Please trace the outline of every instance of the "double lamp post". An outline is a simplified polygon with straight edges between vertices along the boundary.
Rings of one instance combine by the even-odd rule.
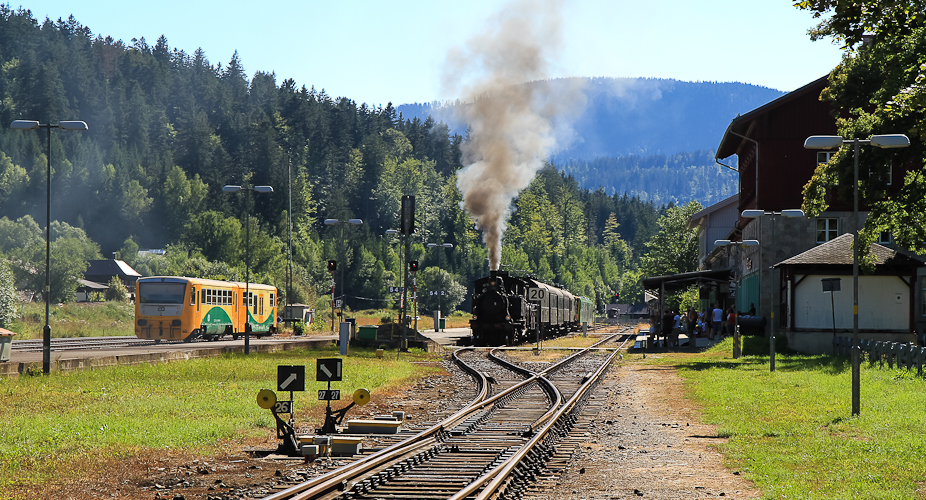
[[[806,139],[804,145],[805,149],[824,150],[835,149],[848,144],[853,145],[854,161],[853,196],[853,331],[853,337],[851,353],[852,375],[852,415],[860,415],[860,353],[858,303],[859,249],[858,243],[859,225],[858,191],[860,144],[866,144],[884,149],[906,148],[910,145],[909,139],[903,134],[872,135],[869,140],[853,139],[847,140],[840,136],[811,136]]]
[[[44,293],[45,307],[45,323],[43,329],[43,373],[47,375],[50,371],[50,356],[51,330],[49,318],[50,288],[49,272],[50,268],[50,198],[51,162],[50,158],[51,150],[51,128],[75,131],[88,131],[88,125],[82,121],[60,121],[55,124],[50,123],[42,124],[37,121],[27,120],[16,120],[11,123],[10,128],[20,130],[31,130],[43,127],[47,131],[46,142],[47,147],[46,156],[47,163],[46,178],[46,235],[45,289]]]
[[[249,218],[250,192],[253,191],[257,193],[273,193],[273,187],[265,185],[259,186],[251,186],[227,185],[222,188],[222,192],[232,193],[236,193],[243,190],[246,191],[245,216],[246,214],[246,271],[245,282],[246,286],[245,295],[242,301],[245,309],[245,326],[244,337],[245,355],[249,354],[249,339],[251,331],[250,317],[251,297],[249,290],[250,247],[249,228]]]

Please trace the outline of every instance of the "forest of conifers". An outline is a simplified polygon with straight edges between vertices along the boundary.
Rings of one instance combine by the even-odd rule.
[[[72,300],[74,287],[89,258],[111,257],[113,251],[143,274],[182,275],[244,280],[246,219],[250,221],[250,281],[272,283],[287,293],[288,250],[292,241],[293,287],[286,301],[314,304],[331,289],[326,260],[338,260],[338,293],[353,310],[392,306],[395,297],[387,287],[400,285],[401,243],[384,232],[397,227],[402,195],[417,196],[416,233],[412,238],[412,258],[420,261],[418,276],[424,311],[432,307],[427,290],[446,289],[452,305],[468,308],[466,292],[474,279],[487,274],[486,251],[470,217],[461,210],[455,175],[461,164],[461,137],[433,120],[405,119],[391,106],[369,106],[260,71],[249,77],[236,52],[226,64],[213,64],[200,49],[190,53],[171,47],[163,36],[150,46],[143,38],[126,43],[95,34],[74,19],[38,21],[30,12],[0,5],[0,222],[0,249],[20,289],[43,289],[46,159],[46,130],[9,130],[12,120],[84,120],[90,128],[85,132],[51,130],[52,301]],[[670,219],[681,220],[682,209],[584,188],[549,163],[515,202],[505,236],[502,263],[508,269],[529,271],[599,302],[633,302],[643,297],[638,284],[641,273],[679,271],[678,266],[641,258]],[[223,185],[272,185],[274,193],[223,193]],[[363,219],[363,225],[323,225],[329,219]],[[426,249],[428,243],[453,243],[453,249]],[[138,249],[166,249],[164,254],[138,254]]]

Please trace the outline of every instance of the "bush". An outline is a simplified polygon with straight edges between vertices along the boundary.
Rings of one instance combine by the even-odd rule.
[[[17,315],[17,310],[20,303],[20,298],[15,286],[13,275],[6,261],[0,259],[0,327],[6,327],[10,325]]]
[[[107,301],[122,302],[128,302],[128,293],[127,289],[121,280],[118,277],[114,276],[108,282],[109,289],[106,290],[105,294],[105,298]]]
[[[293,322],[293,334],[296,335],[303,335],[305,332],[305,323],[297,320]]]

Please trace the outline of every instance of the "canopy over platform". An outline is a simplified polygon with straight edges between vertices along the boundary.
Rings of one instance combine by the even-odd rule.
[[[648,277],[643,279],[642,284],[644,291],[662,299],[661,292],[672,293],[680,291],[697,284],[706,283],[729,282],[732,275],[732,269],[723,269],[719,270],[713,270],[699,271],[663,276]]]

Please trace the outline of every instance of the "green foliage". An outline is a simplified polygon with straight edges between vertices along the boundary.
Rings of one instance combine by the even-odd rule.
[[[646,276],[658,276],[695,271],[697,267],[697,230],[687,228],[690,217],[703,208],[698,202],[690,202],[680,207],[670,207],[664,216],[660,217],[658,222],[659,232],[650,240],[646,244],[646,254],[641,259],[641,269]]]
[[[866,139],[875,134],[904,133],[911,137],[911,147],[899,150],[883,150],[867,145],[863,146],[858,157],[860,205],[870,207],[870,214],[860,235],[860,248],[867,268],[872,268],[870,245],[881,232],[891,232],[896,245],[923,254],[922,242],[926,240],[926,171],[926,150],[922,147],[926,136],[926,54],[926,4],[921,0],[898,2],[891,0],[804,0],[793,4],[824,20],[811,33],[811,39],[830,38],[844,45],[847,55],[830,74],[828,86],[820,97],[832,105],[839,134],[846,138]],[[804,189],[804,209],[811,217],[825,210],[834,196],[847,201],[852,200],[855,155],[850,147],[844,147],[828,163],[820,165]],[[892,188],[888,189],[889,172],[909,168],[900,188],[896,192],[897,175]],[[870,35],[870,43],[861,43],[864,35]]]
[[[418,273],[417,283],[418,283],[419,308],[424,314],[440,308],[442,312],[447,311],[454,311],[464,299],[467,290],[464,286],[457,282],[451,274],[445,270],[435,267],[428,267]]]
[[[6,260],[0,259],[0,327],[9,328],[12,322],[18,316],[18,309],[21,303],[20,297],[16,289],[15,282],[13,275]]]
[[[128,302],[129,298],[128,290],[123,283],[117,276],[113,276],[107,284],[109,288],[105,291],[104,297],[106,301],[121,302]]]

